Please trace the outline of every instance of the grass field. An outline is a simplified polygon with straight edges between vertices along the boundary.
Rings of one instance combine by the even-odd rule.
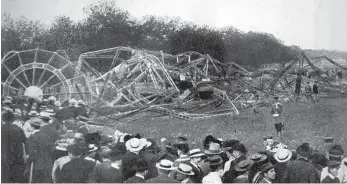
[[[116,128],[123,132],[132,133],[139,133],[148,138],[154,138],[158,140],[163,137],[170,138],[180,135],[186,136],[190,141],[192,147],[202,147],[202,142],[205,137],[210,134],[218,138],[228,139],[233,138],[237,138],[246,145],[250,153],[263,149],[263,137],[267,135],[272,135],[277,139],[275,130],[268,107],[267,108],[260,108],[261,114],[254,117],[252,109],[242,112],[236,116],[223,116],[216,118],[207,119],[196,121],[186,121],[167,116],[154,118],[140,118],[129,123],[115,122]],[[323,152],[327,150],[323,138],[327,136],[334,137],[334,142],[342,145],[345,150],[347,150],[347,98],[323,98],[320,102],[314,103],[304,103],[304,102],[284,104],[285,109],[284,116],[285,130],[282,142],[289,146],[290,149],[295,149],[300,144],[304,142],[308,142],[316,149]],[[111,133],[111,129],[105,132]]]

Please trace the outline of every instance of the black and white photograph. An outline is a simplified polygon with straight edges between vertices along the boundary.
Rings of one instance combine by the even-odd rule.
[[[211,184],[234,183],[347,183],[347,0],[1,0],[1,183],[196,183]]]

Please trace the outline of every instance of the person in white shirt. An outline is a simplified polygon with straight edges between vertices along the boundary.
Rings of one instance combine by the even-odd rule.
[[[333,145],[328,151],[327,156],[330,161],[336,161],[341,162],[341,165],[337,173],[337,177],[340,181],[342,183],[347,183],[347,167],[345,163],[347,162],[347,157],[343,159],[344,151],[341,145]],[[322,181],[329,174],[328,169],[328,167],[322,168],[320,180]]]
[[[221,179],[223,171],[222,168],[222,164],[223,162],[221,157],[217,155],[215,155],[210,157],[209,156],[208,160],[211,170],[211,172],[202,179],[202,183],[205,184],[222,184],[222,179]]]

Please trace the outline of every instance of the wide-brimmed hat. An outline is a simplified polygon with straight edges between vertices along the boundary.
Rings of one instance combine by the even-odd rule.
[[[82,105],[85,106],[85,102],[82,100],[78,100],[77,103],[78,105]]]
[[[279,150],[274,154],[274,158],[277,162],[281,163],[289,161],[292,157],[292,151],[291,151],[287,149],[281,149]]]
[[[172,167],[173,163],[172,161],[165,159],[162,160],[158,163],[156,165],[157,168],[164,170],[173,170],[174,168]]]
[[[47,99],[51,101],[56,101],[56,97],[52,96],[51,96]]]
[[[243,160],[237,163],[234,169],[235,169],[235,171],[241,172],[249,170],[252,166],[253,165],[253,161],[246,159],[248,160]]]
[[[145,147],[147,147],[151,145],[151,142],[149,142],[145,139],[144,138],[140,139],[136,138],[133,138],[131,139],[126,142],[126,147],[129,151],[133,152],[135,151],[139,151],[143,149]]]
[[[208,150],[205,150],[205,153],[209,155],[213,155],[222,153],[223,151],[220,146],[220,144],[212,142],[210,145]]]
[[[204,153],[198,148],[194,149],[193,149],[189,151],[189,157],[192,158],[201,157],[205,155],[205,153]]]
[[[135,171],[147,170],[149,168],[148,163],[145,159],[141,158],[140,157],[137,161],[136,159],[136,162],[133,168]]]
[[[32,117],[36,117],[40,115],[39,114],[36,110],[31,110],[28,114],[28,116]]]
[[[55,106],[60,107],[62,105],[60,101],[55,101],[54,104]]]
[[[268,162],[266,163],[262,165],[261,165],[259,169],[261,173],[265,173],[271,169],[274,168],[274,164],[273,166],[270,162]]]
[[[251,155],[250,159],[251,157],[251,159],[254,163],[258,163],[266,160],[267,158],[267,156],[263,154],[256,153],[256,154]]]
[[[73,98],[69,100],[69,104],[72,105],[76,104],[77,102],[77,100]]]
[[[313,152],[312,147],[311,149],[309,143],[304,143],[302,144],[301,145],[297,147],[296,152],[299,155],[303,157],[308,157],[312,155],[312,150]]]
[[[184,144],[188,144],[187,139],[186,137],[179,136],[178,138],[177,136],[173,142],[174,147],[175,146]]]
[[[342,156],[344,155],[344,151],[341,145],[333,145],[333,146],[329,148],[328,152],[330,156]]]
[[[207,161],[208,161],[210,166],[218,166],[223,164],[223,162],[222,158],[218,155],[214,155],[210,157],[208,157]]]
[[[39,116],[41,119],[45,119],[48,120],[52,118],[52,114],[44,111],[42,112],[40,112]]]
[[[192,171],[192,167],[186,164],[182,163],[180,163],[177,168],[175,168],[176,171],[182,174],[187,175],[194,175],[194,172]]]
[[[36,118],[33,118],[29,120],[29,124],[33,125],[34,126],[42,126],[43,124],[43,123],[42,119],[38,118],[34,117]]]

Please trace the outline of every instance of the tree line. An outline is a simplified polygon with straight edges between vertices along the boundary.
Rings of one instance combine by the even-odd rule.
[[[10,14],[2,13],[1,38],[1,56],[12,50],[21,50],[39,48],[52,51],[61,50],[66,50],[71,60],[77,60],[81,53],[102,49],[121,46],[158,51],[162,50],[167,53],[174,54],[190,51],[196,51],[204,54],[208,54],[214,58],[222,62],[235,62],[241,65],[257,68],[263,64],[274,63],[282,63],[291,60],[301,49],[296,46],[285,46],[283,42],[272,35],[267,33],[249,32],[245,33],[231,26],[219,29],[212,28],[207,26],[199,26],[190,22],[186,22],[174,17],[166,17],[146,16],[140,19],[133,18],[130,13],[119,8],[112,2],[104,2],[86,7],[85,6],[84,11],[87,15],[86,19],[76,22],[72,21],[68,16],[57,16],[49,28],[38,21],[27,20],[25,17],[13,18]]]

